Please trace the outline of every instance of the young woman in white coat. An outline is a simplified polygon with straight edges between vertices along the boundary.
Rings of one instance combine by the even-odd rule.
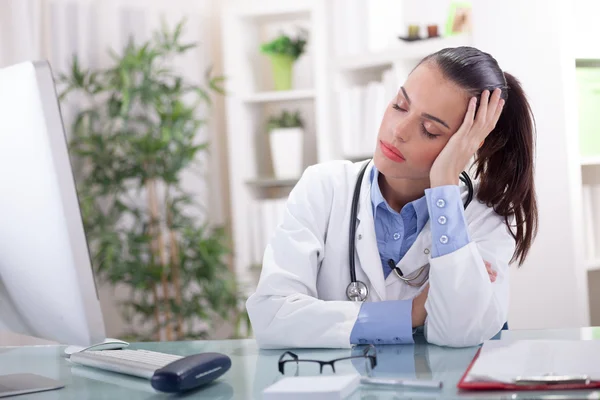
[[[322,347],[346,348],[356,344],[384,344],[413,343],[413,333],[422,331],[430,344],[458,347],[477,345],[497,334],[507,321],[509,298],[508,268],[511,263],[522,264],[534,239],[537,227],[537,210],[533,176],[534,124],[529,104],[517,79],[502,70],[491,55],[471,47],[444,49],[425,58],[411,73],[387,107],[379,130],[374,159],[356,163],[341,160],[309,166],[290,194],[283,220],[266,248],[258,289],[247,301],[247,308],[257,342],[261,348]],[[465,185],[458,177],[473,162],[475,185]],[[473,198],[469,199],[468,186],[472,186]],[[352,206],[356,195],[355,213]]]

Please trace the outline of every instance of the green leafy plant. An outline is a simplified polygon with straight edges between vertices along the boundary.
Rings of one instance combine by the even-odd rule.
[[[304,53],[307,42],[306,36],[307,36],[305,31],[301,30],[299,34],[294,38],[282,33],[277,37],[271,41],[261,45],[261,51],[266,54],[273,55],[278,55],[289,56],[295,61]]]
[[[71,129],[70,149],[74,159],[80,203],[94,268],[98,277],[114,285],[125,285],[129,290],[129,298],[120,305],[132,331],[125,334],[137,340],[178,340],[205,338],[216,320],[242,321],[245,317],[238,310],[239,300],[234,275],[228,270],[229,240],[223,228],[205,223],[206,211],[181,185],[181,172],[197,165],[198,155],[208,151],[208,143],[199,143],[198,132],[206,125],[205,110],[212,105],[211,94],[223,94],[223,77],[213,76],[209,68],[203,87],[191,84],[178,74],[172,64],[173,59],[193,48],[195,44],[181,42],[183,21],[172,30],[165,26],[148,41],[137,46],[132,38],[120,55],[111,51],[113,65],[105,69],[83,69],[75,55],[68,75],[58,76],[64,87],[59,98],[64,102],[73,95],[78,108]]]
[[[284,110],[277,116],[273,116],[269,118],[267,125],[267,130],[270,131],[277,128],[293,128],[297,127],[304,128],[304,122],[299,111],[292,112]]]

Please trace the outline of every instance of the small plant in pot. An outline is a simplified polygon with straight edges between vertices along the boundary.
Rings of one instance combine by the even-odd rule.
[[[299,34],[294,38],[282,33],[272,41],[261,44],[261,51],[270,56],[273,70],[273,75],[275,90],[290,90],[292,87],[292,75],[294,62],[304,53],[307,42],[306,35],[306,31],[301,30]]]
[[[271,117],[268,121],[267,127],[275,177],[281,179],[296,179],[301,175],[303,168],[303,147],[304,123],[299,112],[290,112],[284,109],[279,115]]]

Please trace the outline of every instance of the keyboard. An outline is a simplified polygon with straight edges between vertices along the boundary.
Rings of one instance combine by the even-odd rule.
[[[96,368],[139,377],[143,378],[150,379],[156,370],[161,368],[172,362],[182,358],[182,356],[158,352],[142,350],[121,349],[123,350],[109,350],[87,351],[78,352],[71,354],[70,359],[74,363]]]

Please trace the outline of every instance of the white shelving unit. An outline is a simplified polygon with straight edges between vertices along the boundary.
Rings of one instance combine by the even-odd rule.
[[[302,0],[292,1],[262,0],[260,2],[232,1],[223,9],[222,27],[223,31],[224,74],[227,78],[227,127],[230,185],[235,268],[239,280],[247,292],[251,292],[257,280],[254,265],[261,263],[265,243],[274,226],[278,223],[283,202],[300,177],[281,179],[274,177],[268,137],[265,128],[268,118],[284,110],[299,111],[304,121],[303,167],[319,162],[327,151],[322,142],[326,135],[325,124],[329,107],[326,75],[328,66],[326,46],[315,38],[325,37],[325,4],[319,0]],[[270,59],[260,51],[260,45],[275,38],[281,31],[296,36],[298,26],[307,29],[309,35],[306,51],[295,64],[293,89],[286,91],[276,91],[272,84]]]
[[[587,272],[600,271],[600,155],[587,155],[581,157],[581,180],[582,202],[583,235],[585,246],[585,268]],[[597,68],[600,72],[600,53],[596,52],[595,53],[587,52],[584,58],[578,56],[575,60],[576,67],[593,68]],[[580,98],[591,99],[592,92],[595,92],[595,84],[588,82],[586,83],[591,86],[588,93],[584,95],[580,94]],[[577,80],[578,90],[583,90],[580,86],[583,81]],[[589,112],[590,106],[580,105]],[[591,149],[585,148],[586,152],[589,153]],[[588,126],[582,129],[588,130],[589,124],[585,124]],[[584,145],[580,143],[582,153]],[[581,131],[577,134],[581,135]],[[590,286],[589,290],[593,290]]]
[[[600,166],[600,156],[594,156],[592,157],[583,157],[581,160],[581,165],[584,166]]]
[[[586,263],[586,267],[588,271],[593,271],[600,270],[600,259],[596,259],[592,260],[588,260]]]
[[[355,71],[362,71],[393,67],[395,63],[405,60],[419,60],[432,53],[444,47],[454,47],[469,44],[471,41],[469,35],[455,35],[457,36],[433,38],[419,41],[409,42],[403,42],[399,41],[397,46],[385,51],[349,56],[342,56],[337,59],[337,70],[344,71],[350,72]]]
[[[301,90],[279,91],[272,91],[255,93],[244,96],[241,96],[244,103],[272,103],[314,99],[316,95],[315,90],[309,89],[299,89]]]

